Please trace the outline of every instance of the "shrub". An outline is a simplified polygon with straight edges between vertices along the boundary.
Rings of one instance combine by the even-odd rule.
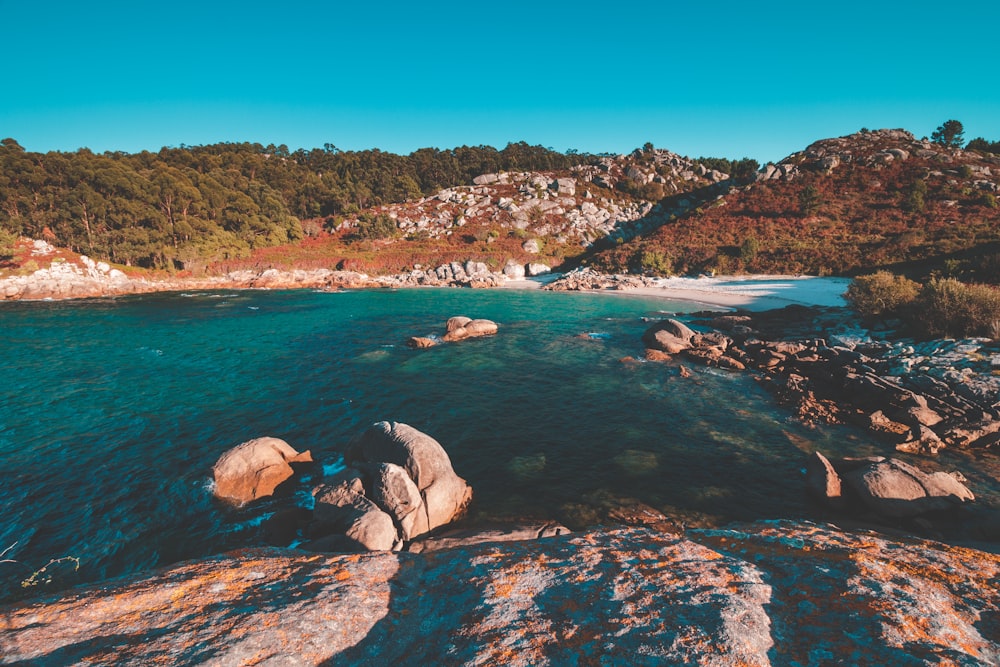
[[[913,323],[918,330],[931,337],[948,336],[991,336],[994,323],[1000,319],[1000,289],[980,284],[966,284],[951,278],[930,280],[922,289],[919,296],[919,306],[914,313]]]
[[[902,276],[898,276],[886,271],[880,271],[876,273],[857,277],[848,288],[845,297],[850,305],[862,316],[868,318],[883,316],[898,316],[902,308],[914,302],[919,292],[919,284]]]
[[[749,264],[756,259],[759,251],[760,244],[756,237],[750,236],[744,240],[740,248],[740,258],[745,264]]]
[[[903,209],[909,212],[920,212],[924,211],[926,204],[925,200],[927,193],[927,185],[925,181],[921,179],[917,179],[913,183],[907,195],[902,204]]]
[[[663,251],[650,250],[643,252],[640,261],[640,266],[643,273],[661,276],[667,276],[671,275],[673,270],[671,258]]]
[[[377,240],[394,238],[399,235],[399,230],[396,221],[384,213],[373,216],[369,213],[364,213],[359,216],[355,230],[355,234],[358,238],[372,240]]]

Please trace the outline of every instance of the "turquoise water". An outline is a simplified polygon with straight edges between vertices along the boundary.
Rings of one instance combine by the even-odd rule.
[[[0,505],[0,549],[17,542],[9,557],[37,566],[63,554],[81,558],[80,580],[89,581],[261,542],[257,519],[267,507],[233,509],[212,499],[209,484],[211,467],[223,451],[250,438],[275,435],[331,464],[349,439],[374,420],[404,421],[436,437],[447,448],[457,471],[475,487],[474,519],[545,517],[580,527],[598,519],[601,508],[632,497],[691,524],[710,525],[733,520],[811,515],[800,478],[804,452],[817,448],[837,454],[867,454],[880,448],[843,429],[807,429],[793,420],[748,376],[694,367],[694,378],[681,378],[675,365],[620,362],[626,356],[642,357],[643,318],[696,309],[693,305],[619,296],[451,289],[323,293],[248,291],[159,295],[103,300],[0,305]],[[447,317],[459,314],[498,321],[500,335],[422,350],[407,349],[407,337],[441,333]]]

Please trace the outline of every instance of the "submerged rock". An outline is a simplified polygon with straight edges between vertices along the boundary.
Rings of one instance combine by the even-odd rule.
[[[294,473],[291,463],[303,463],[312,461],[310,451],[299,453],[283,440],[271,437],[262,437],[245,442],[225,452],[218,460],[212,469],[215,483],[214,492],[216,496],[242,504],[272,494],[278,485],[290,478]]]

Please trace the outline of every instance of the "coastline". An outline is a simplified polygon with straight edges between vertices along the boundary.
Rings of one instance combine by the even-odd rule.
[[[68,262],[55,263],[30,275],[0,278],[0,301],[49,301],[121,296],[162,292],[223,289],[361,289],[435,287],[469,287],[479,289],[540,289],[637,296],[689,302],[735,310],[764,311],[792,305],[815,306],[845,306],[843,294],[850,282],[849,278],[762,275],[649,278],[635,276],[605,275],[587,272],[585,280],[579,280],[579,272],[545,274],[529,278],[512,278],[498,274],[459,280],[438,280],[406,274],[383,276],[327,269],[242,271],[219,276],[155,280],[129,277],[117,270],[82,258],[82,266]]]

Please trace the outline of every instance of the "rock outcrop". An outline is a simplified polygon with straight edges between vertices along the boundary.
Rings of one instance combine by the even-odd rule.
[[[471,487],[455,473],[446,451],[436,439],[406,424],[383,421],[372,425],[353,440],[344,453],[345,464],[368,472],[367,494],[385,511],[393,516],[401,532],[400,539],[409,540],[454,520],[465,510],[472,497]],[[388,463],[392,468],[382,467]]]
[[[494,335],[500,330],[496,322],[485,319],[474,319],[464,316],[453,316],[446,323],[444,336],[439,339],[430,337],[412,337],[406,342],[409,347],[417,349],[431,347],[437,344],[438,340],[445,342],[454,342],[472,338]]]
[[[245,442],[227,451],[221,456],[213,467],[214,491],[217,496],[241,504],[271,495],[280,484],[291,478],[294,472],[291,464],[313,462],[309,451],[299,453],[283,440],[271,437],[262,437]]]
[[[783,401],[793,404],[805,421],[848,422],[861,426],[905,453],[932,455],[944,447],[985,448],[1000,445],[1000,377],[991,376],[990,360],[979,353],[984,341],[936,341],[920,345],[892,344],[831,333],[829,320],[838,318],[828,309],[792,307],[749,315],[723,315],[704,321],[712,330],[678,335],[672,320],[652,324],[642,338],[647,348],[706,365],[734,370],[751,369],[761,372],[765,384]],[[773,340],[764,328],[782,329],[783,339]],[[979,376],[968,366],[977,357],[982,358]]]
[[[593,532],[522,543],[480,545],[425,554],[379,553],[323,556],[279,549],[255,549],[178,565],[161,572],[7,607],[0,612],[0,664],[169,664],[400,665],[456,664],[805,665],[836,664],[869,665],[947,664],[996,665],[1000,660],[1000,556],[926,541],[894,539],[805,523],[765,522],[731,529],[689,531],[684,537],[635,528]]]
[[[896,519],[916,516],[930,512],[947,510],[975,500],[974,494],[956,477],[944,472],[926,473],[916,467],[899,460],[880,457],[829,460],[818,452],[814,452],[807,465],[807,488],[820,500],[835,509],[851,509],[868,511],[885,518]]]

